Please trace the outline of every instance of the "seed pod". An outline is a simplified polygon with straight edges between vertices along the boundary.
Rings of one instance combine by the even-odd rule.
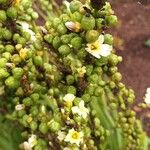
[[[93,30],[95,26],[95,19],[91,14],[89,17],[85,16],[84,15],[81,21],[81,27],[85,30]]]
[[[99,36],[99,32],[95,30],[89,30],[88,32],[87,30],[86,37],[86,41],[89,43],[95,42],[98,38]]]

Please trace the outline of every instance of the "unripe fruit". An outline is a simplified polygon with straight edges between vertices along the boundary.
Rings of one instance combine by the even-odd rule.
[[[71,2],[70,5],[70,9],[73,14],[74,12],[79,10],[79,9],[82,5],[82,3],[76,0],[75,0]]]
[[[2,22],[6,21],[7,17],[5,11],[4,10],[0,10],[0,22]]]
[[[93,30],[95,26],[95,19],[91,14],[89,17],[85,16],[84,15],[81,21],[81,27],[85,30]]]
[[[113,45],[113,36],[109,34],[105,34],[104,37],[104,43],[111,45]]]
[[[13,45],[6,45],[5,47],[5,51],[11,53],[13,53],[15,49]]]
[[[15,68],[12,70],[13,76],[15,79],[18,79],[22,77],[23,73],[23,69],[21,68],[15,67],[17,68]]]
[[[9,77],[5,80],[5,82],[6,86],[11,89],[12,89],[16,88],[18,84],[15,78],[11,76]]]
[[[109,15],[111,16],[106,16],[106,22],[108,26],[112,26],[112,27],[117,25],[118,21],[117,17],[114,15]]]
[[[7,9],[7,16],[12,19],[16,19],[17,17],[17,12],[16,8],[12,7],[11,7]]]
[[[62,35],[66,34],[67,30],[67,29],[64,24],[59,24],[57,28],[57,31]]]
[[[61,48],[60,46],[58,50],[61,55],[66,56],[71,52],[71,50],[69,46],[67,45],[62,45]]]
[[[86,37],[86,41],[89,43],[95,42],[98,38],[99,36],[99,32],[95,30],[89,30],[88,32],[87,30]]]
[[[74,37],[71,41],[71,45],[76,49],[77,49],[81,48],[82,44],[82,38],[78,37]]]

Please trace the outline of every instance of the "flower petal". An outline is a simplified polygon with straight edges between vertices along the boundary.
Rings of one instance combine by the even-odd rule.
[[[101,44],[105,43],[104,42],[104,36],[105,35],[101,34],[98,39],[98,42]]]
[[[112,50],[112,46],[111,46],[107,44],[102,44],[101,46],[101,50],[100,55],[104,57],[106,57],[110,55]]]
[[[85,48],[85,50],[95,57],[99,59],[100,57],[101,59],[100,52],[101,51],[94,51],[96,52],[93,51],[89,48]]]

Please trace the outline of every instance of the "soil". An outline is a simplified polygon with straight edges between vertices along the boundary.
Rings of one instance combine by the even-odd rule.
[[[125,0],[127,1],[119,0],[111,0],[112,6],[115,11],[115,13],[118,17],[120,21],[120,22],[117,28],[111,30],[111,32],[115,36],[120,38],[124,40],[124,46],[122,51],[118,47],[117,50],[117,54],[122,56],[123,58],[123,62],[119,65],[119,69],[123,76],[123,81],[127,86],[132,88],[135,92],[136,96],[136,100],[135,105],[140,102],[142,102],[147,88],[150,87],[150,48],[144,46],[144,42],[149,38],[150,38],[150,1],[146,0]],[[142,111],[138,109],[134,108],[136,109],[140,119],[143,120],[144,126],[146,131],[150,134],[150,111]]]

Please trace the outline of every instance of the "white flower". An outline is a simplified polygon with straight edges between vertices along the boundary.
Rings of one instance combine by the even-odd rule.
[[[72,150],[70,148],[66,147],[62,150]]]
[[[19,104],[15,106],[15,110],[18,111],[22,110],[26,107],[25,106],[24,104]]]
[[[76,97],[72,94],[69,93],[65,95],[63,99],[65,102],[72,103],[75,98]]]
[[[146,104],[150,104],[150,88],[147,88],[144,100]]]
[[[58,141],[63,141],[65,139],[66,135],[66,133],[61,131],[58,131],[58,136],[56,137],[60,140]]]
[[[101,34],[96,42],[92,43],[88,43],[87,46],[87,48],[85,50],[95,57],[97,58],[101,58],[101,56],[106,57],[111,54],[112,48],[112,46],[107,44],[103,44],[104,42],[104,35]]]
[[[83,133],[82,132],[78,132],[73,129],[70,129],[69,132],[65,138],[64,142],[65,141],[66,142],[70,142],[72,144],[77,144],[79,147],[80,144],[83,140]]]
[[[79,32],[81,28],[81,24],[78,22],[69,21],[65,23],[65,26],[70,30],[74,32]]]
[[[25,22],[19,22],[21,25],[24,31],[28,32],[31,36],[31,41],[35,41],[36,40],[35,33],[30,29],[29,28],[29,24]]]
[[[82,99],[79,104],[79,106],[76,106],[72,107],[72,113],[74,114],[78,114],[78,115],[83,117],[85,119],[89,113],[89,111],[86,107],[85,109],[84,102]]]
[[[86,72],[86,67],[84,66],[80,68],[77,68],[77,70],[79,77],[83,77]]]
[[[27,142],[26,140],[23,144],[24,148],[24,150],[32,150],[32,148],[36,145],[37,141],[36,137],[37,139],[36,135],[34,135],[32,134],[30,138],[29,138]]]

